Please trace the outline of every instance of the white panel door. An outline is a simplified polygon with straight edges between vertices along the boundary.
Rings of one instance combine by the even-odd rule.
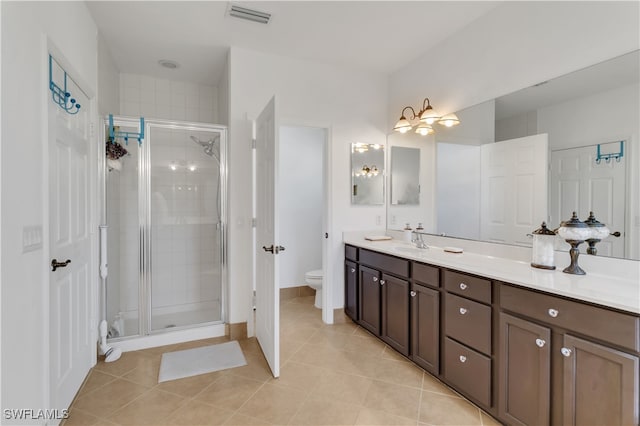
[[[259,116],[256,123],[256,245],[256,336],[274,377],[279,377],[279,269],[278,254],[280,250],[277,241],[279,235],[277,211],[278,204],[277,191],[277,177],[278,142],[275,103],[275,97],[273,97]]]
[[[542,221],[547,221],[547,161],[548,139],[546,133],[489,144],[481,145],[481,239],[490,241],[527,246],[531,246],[531,242],[526,235],[538,228]]]
[[[612,232],[618,231],[622,235],[617,238],[612,236],[597,244],[598,255],[624,257],[625,253],[626,167],[626,157],[621,158],[619,162],[615,161],[596,163],[596,146],[587,146],[576,148],[553,151],[551,155],[550,190],[550,225],[556,228],[561,221],[570,219],[573,211],[577,212],[580,219],[584,221],[592,210],[598,220],[608,226]],[[581,252],[585,252],[587,245],[583,243],[580,247]]]
[[[91,258],[89,166],[90,121],[88,100],[77,100],[84,107],[75,115],[68,114],[50,100],[48,109],[49,119],[49,231],[50,240],[49,244],[50,262],[69,262],[66,266],[55,269],[50,266],[50,319],[49,323],[50,343],[50,388],[51,408],[67,410],[92,365],[92,356],[95,343],[91,341],[91,323],[90,319],[91,291],[90,262]]]

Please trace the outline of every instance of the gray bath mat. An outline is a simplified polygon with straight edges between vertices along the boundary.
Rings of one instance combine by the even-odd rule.
[[[225,343],[172,352],[163,353],[159,372],[158,383],[212,372],[246,365],[246,361],[244,357],[241,349],[237,341],[224,342]]]

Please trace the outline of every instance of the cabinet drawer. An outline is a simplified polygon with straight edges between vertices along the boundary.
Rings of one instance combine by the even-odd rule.
[[[487,354],[491,354],[491,307],[470,300],[446,293],[445,300],[445,334],[483,353]]]
[[[433,287],[439,287],[439,268],[432,266],[419,263],[413,261],[412,268],[412,276],[415,281],[421,284],[427,285]]]
[[[359,252],[360,263],[375,267],[377,269],[381,270],[403,277],[409,277],[409,261],[386,255],[362,249]]]
[[[357,257],[358,252],[358,248],[352,246],[346,245],[345,246],[345,257],[350,260],[357,261],[358,261],[358,255]]]
[[[639,318],[634,316],[609,310],[540,293],[507,285],[500,285],[500,303],[502,308],[553,325],[627,348],[636,351],[640,351],[640,331]]]
[[[488,407],[491,405],[491,359],[446,337],[445,342],[444,375],[446,380],[456,387],[481,403]]]
[[[491,303],[491,281],[469,275],[447,270],[444,270],[444,286],[447,291],[461,295],[465,297],[489,304]]]

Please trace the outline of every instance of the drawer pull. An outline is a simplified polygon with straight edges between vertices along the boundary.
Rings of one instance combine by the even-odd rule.
[[[459,359],[461,363],[465,363],[467,359],[466,356],[461,355],[460,354]]]
[[[372,278],[373,282],[377,282],[378,280],[378,278],[376,277],[374,277]]]
[[[385,284],[387,282],[384,280],[380,280],[380,284],[381,286]]]
[[[418,294],[414,291],[411,291],[410,294],[411,297],[414,297]]]
[[[355,273],[356,269],[355,271],[355,268],[351,268],[351,273]]]
[[[465,308],[461,308],[463,307],[459,308],[459,311],[461,315],[464,315],[469,311]]]
[[[460,283],[459,286],[460,289],[463,290],[467,289],[468,286],[464,283]]]
[[[556,318],[558,315],[559,311],[555,309],[549,309],[548,311],[548,315],[554,318]]]
[[[537,338],[536,341],[535,340],[537,346],[541,348],[545,346],[546,342],[545,340]]]
[[[572,350],[568,348],[564,347],[560,349],[563,356],[567,357],[571,356],[572,352]]]

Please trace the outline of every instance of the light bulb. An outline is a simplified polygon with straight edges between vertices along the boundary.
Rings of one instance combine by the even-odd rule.
[[[193,172],[194,171],[197,169],[196,165],[191,165],[187,168],[189,168],[189,170]]]
[[[403,134],[407,133],[410,128],[405,127],[403,128],[398,129],[398,131],[402,134]]]
[[[172,163],[173,164],[169,164],[171,165],[169,166],[172,171],[178,170],[177,169],[177,165]]]

